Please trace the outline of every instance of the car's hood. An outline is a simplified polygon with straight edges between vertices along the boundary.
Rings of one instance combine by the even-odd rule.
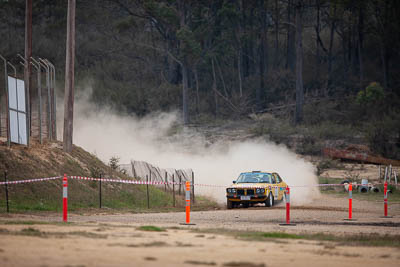
[[[229,187],[232,188],[249,188],[256,187],[254,188],[259,187],[266,187],[272,185],[268,183],[241,183],[239,184],[233,184]]]

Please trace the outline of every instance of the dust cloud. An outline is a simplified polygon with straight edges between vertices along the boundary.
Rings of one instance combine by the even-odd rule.
[[[317,184],[317,178],[314,173],[314,168],[312,164],[299,157],[285,147],[259,139],[240,141],[220,141],[210,144],[202,134],[190,129],[175,130],[179,117],[179,113],[159,113],[140,118],[130,115],[120,115],[108,107],[97,107],[89,101],[90,90],[84,92],[76,96],[74,116],[74,143],[95,154],[103,161],[107,163],[112,156],[119,157],[122,164],[130,163],[131,160],[145,161],[162,168],[193,169],[195,174],[195,183],[228,186],[236,179],[241,172],[256,170],[278,172],[285,182],[292,186]],[[298,187],[291,190],[291,199],[293,204],[299,204],[308,202],[319,196],[319,191],[312,187]],[[224,187],[204,187],[196,186],[196,192],[211,196],[221,203],[226,201]],[[62,119],[58,125],[62,126]]]

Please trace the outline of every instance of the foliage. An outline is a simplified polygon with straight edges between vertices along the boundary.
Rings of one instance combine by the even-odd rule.
[[[384,90],[382,86],[378,83],[376,82],[371,82],[365,89],[358,92],[356,100],[359,104],[365,104],[363,105],[369,104],[373,104],[382,101],[384,97]]]
[[[112,170],[117,170],[119,166],[119,164],[120,158],[115,156],[111,157],[109,161],[109,165]]]

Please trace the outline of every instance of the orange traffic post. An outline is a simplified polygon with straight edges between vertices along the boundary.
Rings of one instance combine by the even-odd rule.
[[[191,188],[190,181],[186,181],[186,185],[185,188],[186,192],[185,196],[186,206],[186,222],[184,223],[180,223],[183,225],[196,225],[191,223],[190,222],[190,204],[191,200],[190,195]]]
[[[347,221],[355,220],[352,217],[352,185],[350,182],[348,190],[349,192],[349,205],[348,218],[346,219],[343,220],[349,220]]]
[[[63,181],[63,221],[66,222],[67,222],[68,218],[68,199],[68,183],[67,176],[68,175],[64,174]]]
[[[392,216],[388,216],[388,194],[387,196],[388,191],[387,189],[388,185],[386,181],[385,180],[384,187],[384,216],[381,217],[384,218],[392,218]]]
[[[288,185],[286,188],[285,196],[286,208],[286,223],[282,224],[278,224],[280,225],[285,226],[293,226],[297,224],[290,223],[290,189]]]

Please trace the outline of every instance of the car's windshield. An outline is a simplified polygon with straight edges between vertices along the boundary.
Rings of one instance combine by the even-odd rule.
[[[271,174],[269,173],[242,173],[238,178],[236,181],[236,183],[271,183]]]

